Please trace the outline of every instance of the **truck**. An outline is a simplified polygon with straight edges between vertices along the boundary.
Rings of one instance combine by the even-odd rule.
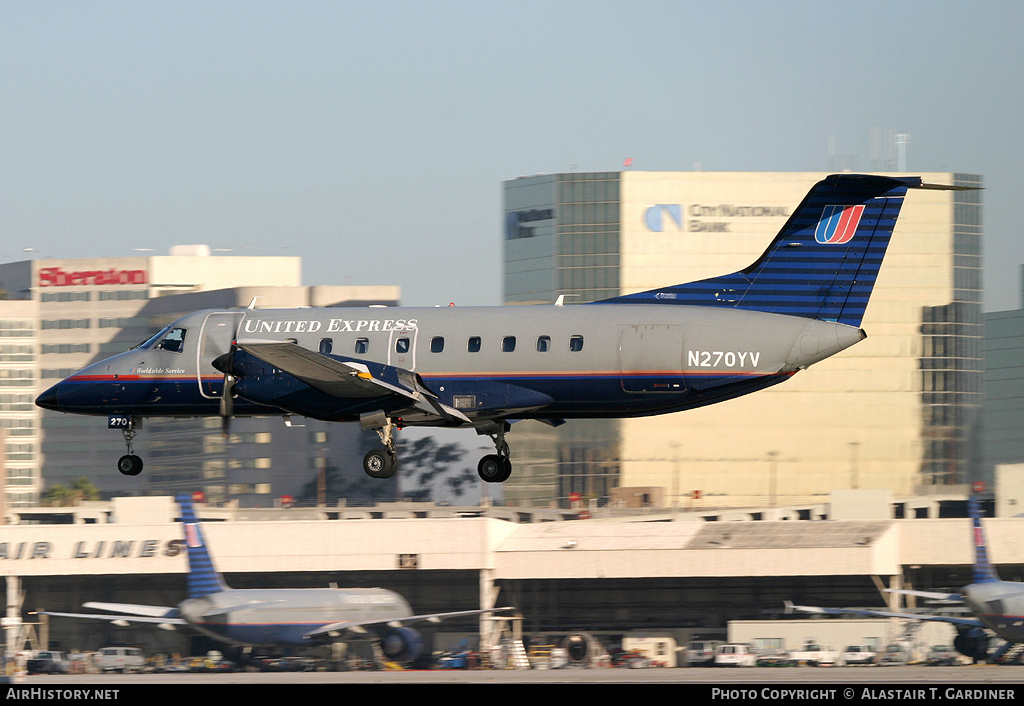
[[[40,650],[27,660],[26,668],[29,674],[67,674],[70,670],[70,663],[62,651]]]
[[[816,642],[809,641],[800,649],[793,651],[790,655],[791,659],[799,665],[816,666],[834,666],[838,660],[838,654],[835,649],[831,646]]]
[[[138,648],[115,646],[101,648],[98,655],[98,665],[103,673],[118,672],[123,673],[143,671],[146,661],[142,653]]]
[[[718,666],[755,667],[758,656],[749,644],[743,643],[729,643],[720,646],[715,650],[714,665]]]

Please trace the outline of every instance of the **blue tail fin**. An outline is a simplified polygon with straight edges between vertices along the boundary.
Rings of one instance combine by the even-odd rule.
[[[730,307],[807,317],[860,326],[877,275],[908,188],[963,188],[924,185],[919,177],[889,177],[866,175],[839,174],[827,177],[813,187],[761,257],[744,270],[727,275],[604,300],[598,303],[658,303]]]
[[[216,570],[206,545],[200,524],[194,512],[189,495],[181,494],[176,498],[180,508],[190,569],[187,580],[188,594],[190,598],[201,597],[228,589],[222,577]]]
[[[972,495],[968,501],[969,514],[972,520],[972,535],[975,551],[975,561],[973,569],[973,583],[999,582],[1000,579],[988,557],[985,535],[981,523],[982,516],[980,504],[976,496]]]

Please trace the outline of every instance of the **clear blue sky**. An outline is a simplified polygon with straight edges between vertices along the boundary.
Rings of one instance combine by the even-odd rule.
[[[1016,309],[1024,244],[1014,210],[1021,199],[1024,2],[796,2],[526,1],[448,2],[74,1],[0,0],[0,261],[24,259],[26,248],[51,257],[124,256],[144,247],[163,255],[173,243],[204,243],[236,253],[301,255],[306,284],[399,284],[408,305],[501,303],[501,182],[517,176],[542,172],[616,170],[631,156],[636,170],[703,170],[825,171],[830,137],[868,171],[871,128],[909,132],[908,170],[980,172],[986,180],[986,309]]]

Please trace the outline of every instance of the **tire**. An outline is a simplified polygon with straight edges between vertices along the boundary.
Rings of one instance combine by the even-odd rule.
[[[140,474],[143,468],[143,460],[138,456],[133,454],[131,455],[125,455],[120,458],[117,464],[118,471],[122,474],[128,476],[136,476]]]
[[[493,483],[501,483],[508,479],[511,475],[512,467],[510,460],[506,457],[495,454],[490,454],[483,457],[478,464],[478,474],[480,478],[486,482]]]
[[[386,450],[382,448],[370,450],[364,457],[363,462],[363,468],[365,473],[372,478],[381,479],[386,479],[392,477],[397,470],[397,458]]]

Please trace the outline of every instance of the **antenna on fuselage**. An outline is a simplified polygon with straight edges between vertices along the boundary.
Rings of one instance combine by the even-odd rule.
[[[246,308],[251,310],[254,309],[258,298],[260,298],[258,296],[254,296],[247,307]]]

